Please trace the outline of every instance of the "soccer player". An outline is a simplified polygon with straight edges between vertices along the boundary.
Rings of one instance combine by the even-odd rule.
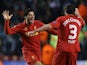
[[[27,32],[32,31],[44,25],[44,24],[39,21],[40,20],[35,20],[35,14],[33,10],[28,10],[28,13],[24,21],[25,22],[20,23],[16,25],[11,28],[10,27],[9,25],[11,17],[13,16],[11,15],[9,15],[9,11],[4,11],[2,14],[5,20],[5,26],[4,24],[5,32],[5,33],[10,35],[13,34],[20,33],[20,35],[22,40],[22,44],[23,48],[22,46],[22,52],[25,60],[28,64],[29,65],[42,65],[40,61],[41,60],[41,56],[40,53],[41,55],[40,48],[40,36],[38,32],[37,32],[34,34],[30,36],[27,36]],[[49,30],[50,33],[52,31],[53,34],[53,31],[56,35],[56,31],[55,31],[51,29],[51,30]]]
[[[57,28],[58,30],[57,34],[58,32],[58,41],[56,49],[56,51],[53,58],[52,65],[76,65],[77,55],[78,57],[78,52],[80,52],[80,46],[78,38],[81,28],[85,25],[85,23],[81,16],[80,15],[78,9],[74,7],[75,6],[71,4],[67,4],[64,11],[65,12],[65,16],[61,16],[56,19],[56,20],[51,23],[45,25],[41,27],[40,28],[30,32],[28,32],[28,35],[34,34],[35,32],[39,32],[44,30],[48,30],[52,28]]]

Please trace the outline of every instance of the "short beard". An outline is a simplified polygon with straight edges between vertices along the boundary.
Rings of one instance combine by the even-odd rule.
[[[31,21],[27,19],[27,24],[29,25],[33,23],[31,22],[29,22]]]
[[[27,24],[30,25],[31,23],[32,22],[28,21]]]

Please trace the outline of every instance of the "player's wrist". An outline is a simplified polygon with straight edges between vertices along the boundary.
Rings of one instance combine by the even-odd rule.
[[[5,19],[5,22],[9,22],[11,20],[9,19]]]
[[[4,20],[9,21],[11,19],[6,19]]]

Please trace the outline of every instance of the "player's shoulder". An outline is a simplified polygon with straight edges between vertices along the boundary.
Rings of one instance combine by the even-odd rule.
[[[21,27],[22,26],[21,23],[19,23],[15,25],[14,24],[13,28],[17,27]]]
[[[39,20],[35,20],[34,19],[35,23],[40,24],[44,23],[43,22]]]
[[[22,22],[17,24],[17,26],[23,27],[25,25],[25,21]]]
[[[67,17],[63,16],[59,16],[61,17],[57,17],[56,20],[57,21],[61,21],[65,19]]]
[[[24,25],[25,23],[25,21],[24,21],[20,23],[18,24],[20,25]]]
[[[57,17],[57,19],[60,19],[65,17],[67,16],[61,16]]]

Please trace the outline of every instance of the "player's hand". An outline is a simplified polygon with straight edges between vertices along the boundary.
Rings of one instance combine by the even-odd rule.
[[[80,13],[78,8],[75,8],[75,14],[76,16],[80,16]]]
[[[33,65],[41,65],[43,64],[39,61],[38,61]]]
[[[28,36],[29,36],[27,31],[26,33],[25,31],[25,35]]]
[[[5,10],[5,12],[4,10],[2,14],[5,20],[10,20],[13,15],[11,14],[10,16],[9,11]]]

